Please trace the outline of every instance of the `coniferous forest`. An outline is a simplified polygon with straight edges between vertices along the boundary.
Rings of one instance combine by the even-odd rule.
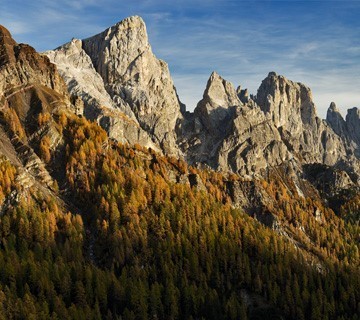
[[[54,117],[57,130],[62,133],[65,141],[63,150],[51,151],[48,137],[42,138],[37,150],[55,181],[50,192],[36,185],[25,192],[18,170],[4,158],[0,161],[0,200],[3,206],[0,221],[0,319],[295,319],[360,319],[359,211],[360,203],[356,196],[344,202],[336,214],[319,200],[296,196],[279,172],[270,173],[267,179],[258,182],[272,201],[264,211],[275,214],[286,228],[286,233],[265,226],[232,204],[227,190],[229,181],[247,184],[238,176],[192,167],[180,160],[162,155],[138,145],[131,146],[113,142],[98,125],[73,115],[59,113]],[[319,224],[311,213],[319,207],[325,218]],[[3,200],[22,191],[23,195],[15,206],[11,201]],[[43,127],[51,118],[45,114],[38,114],[38,124]],[[196,178],[197,184],[190,184],[182,179],[188,175]],[[21,125],[13,121],[13,134],[21,132]]]

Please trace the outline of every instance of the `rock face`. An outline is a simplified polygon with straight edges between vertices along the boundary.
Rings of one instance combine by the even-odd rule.
[[[47,87],[66,96],[68,95],[64,81],[56,71],[56,67],[52,65],[47,57],[39,55],[31,46],[24,44],[18,44],[14,41],[6,27],[0,26],[0,66],[1,70],[0,77],[0,92],[5,95],[9,89],[13,89],[15,87],[35,85],[42,85]]]
[[[285,144],[282,142],[280,134],[271,122],[260,109],[258,106],[249,107],[245,106],[239,110],[234,119],[231,132],[223,141],[219,150],[218,161],[220,167],[229,169],[242,175],[250,175],[268,167],[279,165],[285,161],[290,160],[292,157]]]
[[[277,128],[282,127],[290,132],[300,135],[303,128],[298,125],[316,125],[316,112],[310,89],[301,83],[295,83],[286,79],[285,77],[277,75],[275,72],[270,72],[268,76],[263,80],[261,85],[258,90],[256,101],[263,111],[271,116],[273,122]]]
[[[234,115],[236,107],[238,107],[242,104],[239,99],[232,84],[222,78],[215,72],[213,72],[208,81],[207,86],[203,95],[203,99],[199,102],[194,112],[200,123],[206,131],[212,134],[220,136],[226,134],[227,128],[226,124],[230,122]]]
[[[356,108],[349,109],[346,116],[346,120],[345,121],[337,109],[335,104],[333,102],[329,108],[327,114],[327,121],[333,129],[343,140],[347,150],[348,157],[355,155],[356,158],[360,158],[360,110]]]
[[[266,172],[270,168],[284,165],[294,169],[299,177],[302,173],[302,166],[318,163],[346,171],[355,183],[360,177],[359,152],[360,137],[359,109],[351,109],[344,121],[334,103],[330,105],[326,122],[318,117],[310,89],[303,84],[294,82],[272,72],[262,81],[256,96],[249,95],[248,91],[239,87],[235,90],[234,86],[215,72],[211,74],[202,98],[193,113],[185,112],[178,98],[166,63],[156,58],[151,50],[144,22],[139,16],[128,18],[99,34],[84,40],[73,40],[61,47],[46,53],[57,66],[65,80],[73,99],[81,98],[84,103],[84,114],[87,118],[94,119],[115,139],[122,142],[137,143],[160,150],[169,155],[183,156],[191,165],[203,164],[212,168],[252,176]]]
[[[356,143],[359,149],[360,145],[360,110],[356,108],[351,108],[353,109],[349,109],[346,117],[346,121],[347,131],[350,139]]]
[[[53,63],[57,65],[59,71],[66,83],[69,91],[76,105],[76,101],[80,100],[84,103],[83,112],[78,112],[83,113],[85,117],[91,120],[95,120],[108,132],[109,136],[122,143],[130,143],[128,144],[140,143],[145,146],[159,151],[159,149],[151,139],[148,133],[141,128],[133,112],[127,103],[121,99],[114,101],[106,90],[104,85],[104,81],[95,69],[90,58],[82,47],[82,40],[72,39],[70,42],[52,51],[44,52]]]
[[[183,150],[187,157],[188,162],[193,163],[206,163],[213,167],[216,167],[217,159],[217,151],[224,137],[229,133],[234,116],[237,108],[242,105],[232,84],[222,78],[214,71],[210,77],[203,95],[203,99],[199,102],[192,115],[188,116],[187,120],[183,125],[183,136],[184,138],[182,146]]]
[[[204,163],[213,168],[235,172],[244,175],[252,175],[266,172],[269,168],[285,165],[295,169],[297,175],[301,175],[303,165],[318,163],[333,167],[348,172],[355,182],[359,180],[359,158],[358,154],[359,132],[359,113],[356,108],[349,111],[346,122],[341,116],[334,103],[329,108],[327,121],[321,120],[317,115],[311,92],[309,88],[302,84],[293,82],[271,71],[259,88],[257,95],[253,98],[248,95],[247,91],[239,87],[236,91],[232,85],[214,72],[210,77],[203,98],[198,104],[193,114],[187,116],[186,121],[183,126],[186,139],[181,145],[183,151],[187,156],[187,161],[193,164]]]
[[[82,41],[77,39],[72,39],[70,42],[53,51],[44,52],[49,57],[50,61],[56,64],[60,73],[64,79],[72,96],[81,98],[86,106],[83,112],[86,112],[85,116],[91,119],[95,119],[97,114],[101,106],[111,108],[115,108],[115,104],[105,89],[104,86],[103,80],[93,67],[91,59],[82,48]]]
[[[248,98],[240,101],[238,93],[244,98],[244,94],[241,90],[236,92],[232,85],[214,72],[210,77],[203,98],[198,104],[194,112],[195,145],[190,145],[188,153],[188,160],[195,162],[206,162],[210,166],[243,174],[251,174],[270,165],[280,164],[289,157],[285,145],[281,143],[280,135],[271,122],[254,102]],[[190,142],[194,141],[193,137]]]
[[[319,162],[331,165],[336,164],[345,152],[341,139],[329,128],[327,124],[317,117],[316,110],[310,89],[301,83],[295,83],[271,71],[258,90],[256,101],[264,113],[268,115],[277,129],[278,129],[284,142],[292,152],[302,157],[306,163]]]
[[[326,120],[337,135],[342,137],[347,134],[346,133],[347,128],[346,127],[346,123],[339,111],[335,103],[333,102],[332,102],[327,112],[327,115]]]
[[[52,188],[53,181],[43,161],[39,156],[39,147],[45,137],[50,151],[56,150],[62,142],[62,137],[53,120],[52,115],[57,112],[61,111],[74,113],[75,109],[71,102],[65,83],[55,67],[47,57],[39,54],[30,46],[23,44],[17,44],[6,28],[0,26],[0,137],[0,154],[4,156],[15,165],[26,183],[23,187],[29,187],[35,183]]]
[[[152,52],[148,39],[145,24],[140,17],[135,16],[126,19],[99,34],[84,40],[74,40],[54,50],[45,53],[59,68],[67,84],[71,94],[81,97],[85,103],[85,116],[91,119],[96,119],[108,132],[110,136],[122,142],[134,143],[138,142],[157,150],[161,150],[167,154],[180,155],[176,143],[178,138],[179,126],[182,120],[181,105],[178,98],[166,63],[156,58]]]
[[[167,65],[164,61],[157,59],[151,50],[144,22],[140,17],[135,16],[125,19],[116,25],[93,37],[83,40],[83,47],[92,60],[95,68],[104,80],[105,87],[114,101],[125,101],[134,113],[141,127],[152,135],[152,137],[165,153],[172,154],[177,154],[176,141],[177,124],[181,119],[180,104]]]

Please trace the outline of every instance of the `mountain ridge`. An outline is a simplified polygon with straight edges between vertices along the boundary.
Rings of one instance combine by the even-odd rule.
[[[322,120],[318,117],[310,88],[301,83],[291,81],[273,71],[262,81],[256,95],[249,95],[246,89],[236,88],[214,71],[209,77],[203,96],[192,113],[187,111],[178,98],[173,84],[163,83],[161,99],[152,100],[158,89],[153,87],[154,82],[161,83],[161,75],[166,74],[166,78],[170,76],[168,69],[162,69],[162,63],[153,56],[148,39],[144,22],[140,17],[134,16],[123,20],[95,36],[83,40],[81,45],[84,55],[88,55],[94,67],[103,80],[103,86],[112,99],[113,109],[129,115],[136,127],[141,129],[145,138],[129,133],[134,126],[120,127],[121,134],[131,136],[126,142],[135,143],[161,151],[166,155],[174,155],[183,159],[189,164],[199,168],[210,168],[230,175],[234,173],[250,180],[267,179],[272,171],[289,172],[289,182],[295,186],[294,191],[300,198],[309,193],[309,188],[315,188],[324,201],[328,201],[336,211],[347,197],[340,199],[338,194],[350,194],[359,189],[360,175],[360,164],[356,129],[350,130],[346,127],[356,127],[358,113],[356,108],[348,114],[346,122],[339,117],[334,104],[329,107],[329,120]],[[117,117],[115,112],[110,112],[106,121],[96,120],[115,140],[124,142],[117,136],[111,134],[114,123],[124,123],[123,117]],[[238,202],[239,207],[249,206],[249,195],[245,195],[239,188],[229,185],[234,203]],[[62,54],[63,46],[47,54],[61,67],[61,60],[56,61],[53,55]],[[155,127],[161,128],[160,133],[167,142],[166,146],[160,142]],[[259,211],[254,203],[252,208],[248,207],[250,212]],[[129,53],[124,48],[125,44],[131,48]],[[144,52],[148,52],[149,56],[143,60]],[[154,107],[161,101],[162,108]],[[168,101],[177,101],[174,106]],[[71,76],[67,82],[71,84]],[[109,58],[112,54],[115,58]]]
[[[161,89],[163,97],[159,100],[152,98],[157,95],[157,85],[153,85],[150,81],[161,83],[162,66],[151,61],[157,61],[152,54],[144,22],[140,17],[134,16],[123,20],[95,36],[82,40],[82,48],[91,59],[95,68],[104,81],[104,87],[112,97],[113,107],[122,109],[126,104],[128,112],[141,128],[144,136],[149,135],[148,139],[143,139],[141,145],[154,146],[166,153],[184,157],[191,164],[206,164],[215,169],[228,170],[245,174],[257,174],[269,164],[277,165],[291,158],[301,158],[300,163],[318,163],[345,168],[354,177],[359,180],[358,159],[358,135],[349,136],[349,130],[344,130],[340,135],[335,123],[318,118],[310,89],[303,84],[293,82],[272,72],[262,81],[256,96],[249,97],[247,93],[238,88],[238,93],[233,86],[214,71],[210,77],[202,99],[198,104],[193,113],[185,112],[185,108],[178,99],[172,81]],[[238,134],[261,124],[263,132],[268,132],[269,137],[258,143]],[[246,129],[237,127],[249,117],[260,119],[255,123],[250,124]],[[54,53],[48,52],[53,61],[61,67],[61,61],[55,61]],[[111,131],[111,121],[106,121],[108,133]],[[128,140],[133,143],[141,140],[131,134],[133,139]],[[123,49],[126,45],[129,49],[130,56]],[[149,78],[142,79],[145,74],[150,74]],[[259,165],[246,165],[257,161]],[[59,48],[54,51],[59,53],[63,49]],[[166,78],[170,76],[166,67]],[[121,58],[107,58],[112,55]],[[236,162],[234,158],[244,159]],[[127,132],[126,128],[122,128],[122,132]],[[232,136],[237,135],[236,142]],[[350,118],[356,117],[355,113]],[[228,155],[230,148],[232,153]]]

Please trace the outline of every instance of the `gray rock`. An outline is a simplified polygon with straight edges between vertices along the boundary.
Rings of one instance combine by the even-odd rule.
[[[195,115],[200,121],[208,132],[214,135],[220,135],[226,133],[227,128],[226,124],[230,123],[233,117],[236,107],[242,105],[232,84],[222,78],[215,72],[213,72],[208,81],[207,86],[203,95],[203,99],[199,102],[194,112]]]
[[[189,163],[206,163],[212,167],[217,167],[218,163],[217,158],[218,151],[224,138],[228,135],[232,127],[232,122],[236,113],[236,109],[242,105],[232,84],[221,77],[214,71],[210,77],[203,95],[203,99],[199,102],[192,116],[187,118],[188,122],[183,125],[183,137],[186,141],[183,148],[184,153]]]
[[[44,54],[48,56],[51,62],[55,64],[66,83],[69,91],[72,96],[81,98],[85,104],[85,108],[84,112],[87,117],[91,119],[95,119],[98,112],[99,107],[115,108],[116,106],[105,89],[103,80],[93,67],[91,59],[82,48],[82,41],[77,39],[72,39],[70,42],[63,45],[54,50],[44,52]]]
[[[90,57],[96,70],[103,79],[106,90],[114,101],[121,100],[125,101],[130,107],[142,129],[148,132],[156,143],[166,154],[179,155],[179,150],[176,144],[178,128],[177,127],[182,118],[181,106],[166,63],[156,58],[151,49],[148,39],[145,25],[141,17],[135,16],[123,20],[114,26],[93,37],[83,40],[83,48]]]
[[[332,102],[327,112],[326,120],[337,135],[343,137],[347,135],[347,132],[346,123],[339,111],[334,102]]]
[[[353,108],[348,110],[348,112],[346,116],[346,125],[348,134],[351,139],[352,140],[356,143],[358,148],[360,147],[360,109],[356,108]]]
[[[330,165],[334,165],[338,162],[346,157],[346,150],[342,139],[331,128],[326,122],[321,120],[317,115],[311,92],[309,88],[300,83],[295,83],[282,76],[279,76],[274,73],[269,73],[268,77],[263,81],[257,93],[256,102],[261,108],[272,120],[274,124],[278,129],[284,142],[292,153],[297,156],[301,156],[301,161],[305,163],[311,163],[315,162]]]
[[[70,42],[52,51],[45,52],[51,61],[57,65],[59,71],[66,83],[69,91],[73,98],[73,104],[75,105],[77,114],[84,114],[86,118],[97,121],[108,133],[109,137],[113,138],[120,142],[132,144],[139,143],[144,146],[153,148],[155,150],[160,151],[159,147],[153,142],[150,135],[144,130],[140,126],[134,113],[126,102],[118,96],[113,100],[105,89],[104,81],[95,69],[90,58],[82,48],[82,40],[72,39]],[[83,106],[80,101],[85,105]]]
[[[301,174],[302,165],[318,163],[333,167],[346,172],[353,182],[358,181],[360,176],[359,156],[360,152],[360,119],[358,109],[349,110],[345,121],[333,102],[329,108],[326,121],[320,119],[317,114],[311,91],[307,86],[289,80],[273,71],[263,80],[255,97],[239,86],[236,91],[233,85],[215,72],[211,74],[202,98],[193,113],[185,112],[185,106],[180,103],[166,63],[156,58],[151,49],[143,20],[138,16],[128,18],[99,34],[84,40],[73,40],[67,44],[47,54],[56,63],[66,82],[71,94],[82,98],[85,104],[84,115],[95,120],[108,131],[109,136],[119,141],[132,144],[136,143],[162,151],[166,154],[183,157],[191,164],[203,164],[219,170],[236,172],[242,175],[256,176],[273,167],[294,163],[294,182]]]

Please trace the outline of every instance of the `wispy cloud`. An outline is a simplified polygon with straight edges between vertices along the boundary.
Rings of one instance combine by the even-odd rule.
[[[158,55],[168,61],[175,78],[175,84],[189,108],[193,108],[204,90],[206,80],[213,69],[237,85],[242,84],[255,94],[260,83],[269,71],[276,71],[295,81],[303,82],[312,88],[320,116],[324,117],[331,101],[336,101],[343,111],[347,108],[360,105],[360,50],[357,41],[360,37],[359,23],[350,26],[335,20],[330,21],[326,16],[323,21],[318,22],[317,11],[311,15],[308,11],[304,19],[297,21],[291,21],[292,17],[274,15],[270,18],[264,18],[257,12],[251,16],[247,15],[222,17],[214,14],[208,18],[199,20],[198,17],[175,17],[164,25],[153,26],[153,29],[166,29],[168,33],[156,32],[153,41],[153,46]],[[204,81],[201,87],[198,80]]]

